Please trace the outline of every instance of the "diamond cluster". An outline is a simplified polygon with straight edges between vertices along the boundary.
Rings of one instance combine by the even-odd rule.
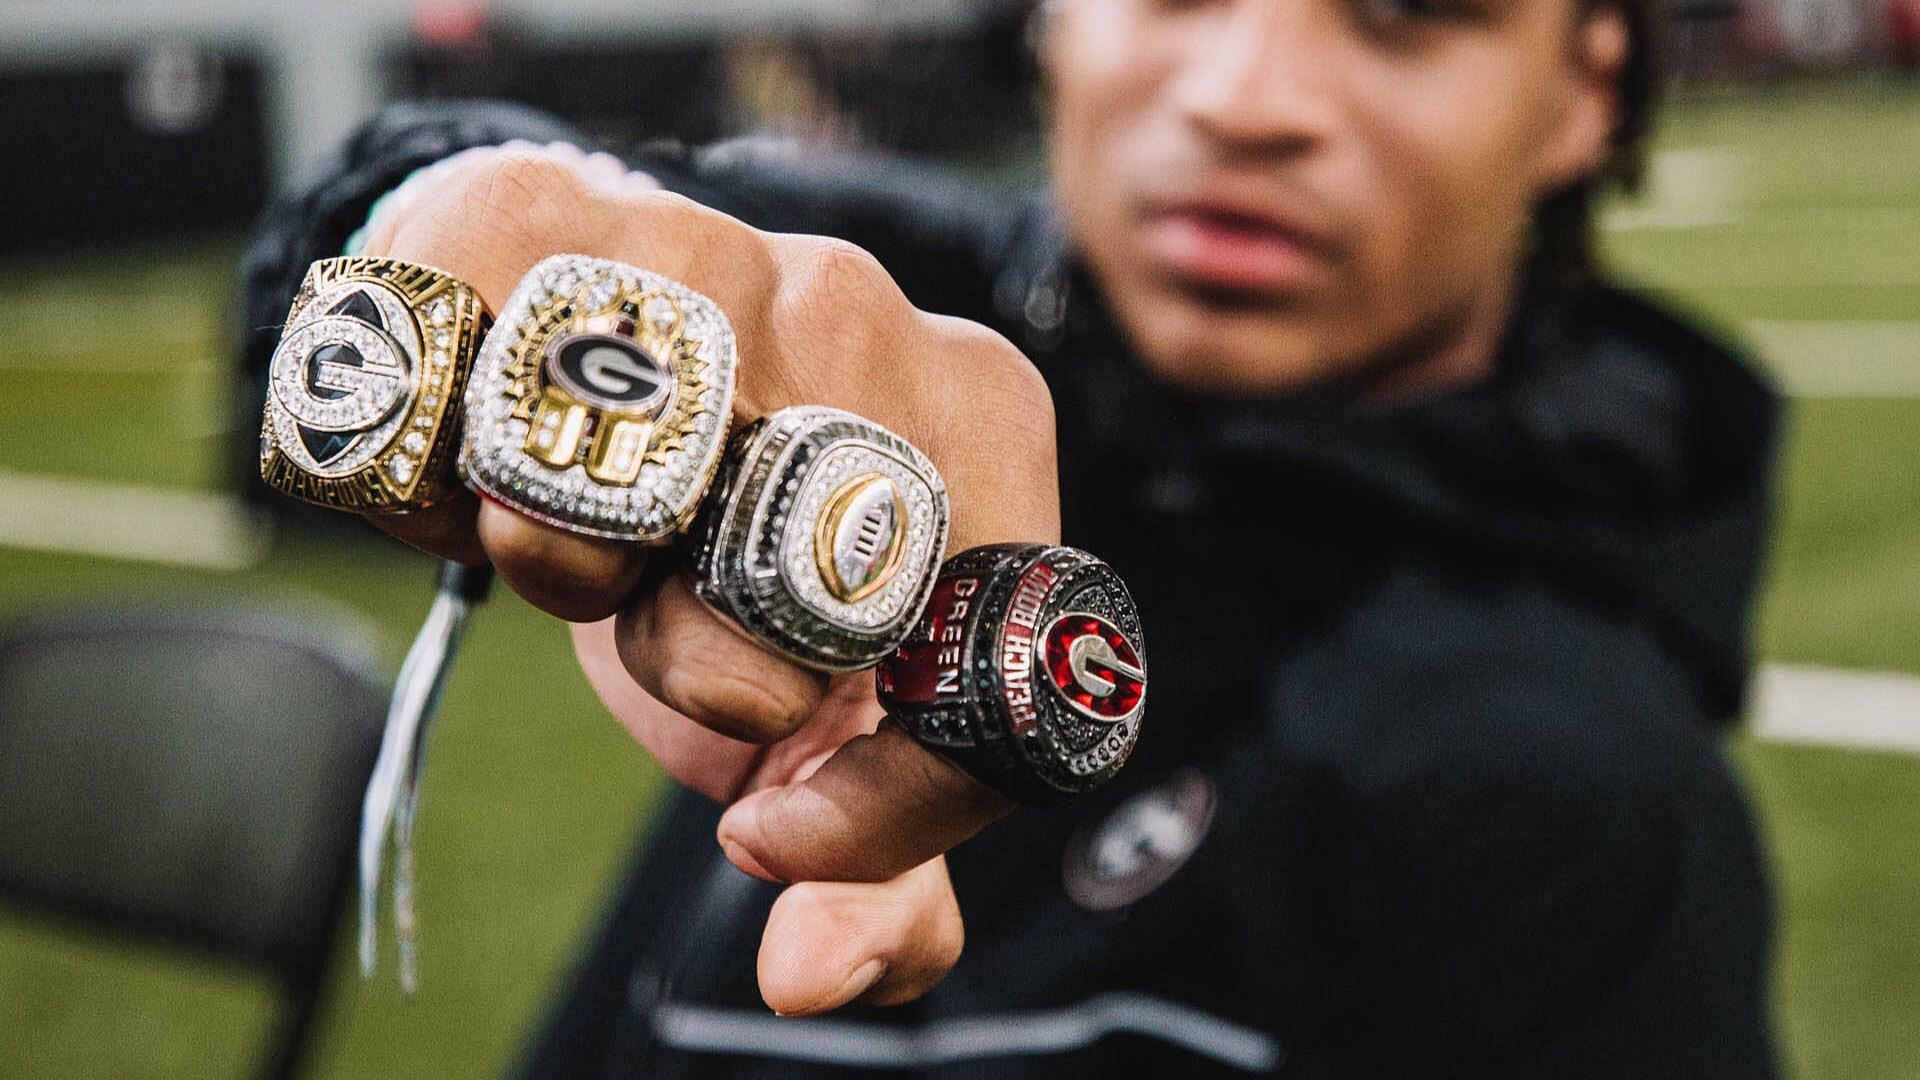
[[[461,458],[462,473],[470,486],[534,517],[585,534],[618,539],[653,540],[671,535],[692,517],[718,463],[732,406],[735,360],[735,337],[724,315],[710,299],[667,278],[617,262],[565,254],[542,261],[520,283],[483,346],[466,394],[467,432]],[[595,480],[579,462],[558,469],[526,453],[531,400],[539,394],[537,353],[564,325],[574,310],[603,311],[627,296],[646,297],[640,313],[653,335],[675,339],[672,392],[645,445],[643,464],[631,486]]]
[[[1145,708],[1145,694],[1126,715],[1111,723],[1091,722],[1076,712],[1062,694],[1050,692],[1041,737],[1049,744],[1043,760],[1055,764],[1080,782],[1099,782],[1123,764],[1136,743]],[[1137,608],[1118,578],[1102,564],[1069,570],[1059,587],[1052,612],[1086,612],[1106,619],[1140,651],[1143,645]],[[1140,664],[1145,667],[1144,652],[1140,652]]]
[[[433,408],[418,397],[421,340],[408,301],[385,283],[360,274],[320,289],[294,311],[292,325],[275,352],[270,368],[271,388],[262,432],[272,432],[274,447],[302,471],[321,478],[345,478],[367,467],[396,437],[416,404],[426,411]],[[309,357],[317,350],[334,343],[349,345],[370,363],[370,381],[391,377],[391,390],[354,393],[328,402],[310,396],[305,385]],[[320,430],[359,433],[353,447],[325,464],[314,459],[296,433],[302,424]],[[383,330],[351,317],[321,314],[354,292],[363,293],[375,302],[390,329]],[[437,361],[444,361],[445,351],[436,354]]]
[[[933,593],[933,606],[877,673],[878,696],[890,715],[917,739],[1022,802],[1053,806],[1102,786],[1122,768],[1138,740],[1145,713],[1147,662],[1138,611],[1124,584],[1110,567],[1079,549],[1043,545],[1002,544],[970,549],[945,563]],[[1107,624],[1105,630],[1122,638],[1139,669],[1139,694],[1122,717],[1093,723],[1074,708],[1065,680],[1075,677],[1043,662],[1040,627],[1092,617]]]
[[[411,483],[432,444],[428,434],[439,411],[441,400],[448,396],[452,375],[450,349],[453,343],[454,308],[444,296],[430,304],[425,314],[430,328],[429,339],[432,344],[431,365],[424,378],[424,393],[420,402],[421,414],[414,419],[414,427],[401,440],[399,451],[388,457],[387,471],[401,487]]]
[[[387,333],[349,316],[325,316],[302,325],[284,337],[273,365],[274,392],[281,405],[307,426],[332,433],[367,429],[391,413],[405,399],[409,373],[398,343]],[[346,345],[363,357],[365,366],[356,370],[357,391],[335,399],[322,399],[310,395],[305,384],[308,358],[328,345]]]
[[[779,548],[783,579],[797,599],[822,617],[854,629],[871,631],[899,623],[938,559],[931,556],[936,540],[935,494],[922,473],[902,459],[866,443],[843,441],[820,453],[787,513],[764,524],[785,531]],[[878,474],[891,480],[907,505],[906,549],[900,569],[880,591],[852,604],[833,595],[820,574],[815,523],[825,511],[826,503],[846,480],[865,474]]]
[[[382,513],[429,507],[448,493],[457,422],[451,406],[461,397],[474,350],[491,320],[485,306],[465,284],[430,266],[381,258],[339,257],[312,263],[290,312],[287,331],[273,359],[262,431],[261,476],[266,483],[285,494],[324,506],[362,513]]]
[[[896,647],[927,602],[947,538],[948,515],[945,486],[933,464],[901,437],[856,415],[827,407],[801,406],[777,411],[741,433],[728,457],[725,493],[707,513],[695,559],[696,593],[739,626],[801,663],[825,671],[849,671],[871,666]],[[830,526],[836,494],[863,477],[881,477],[899,498],[899,557],[876,590],[851,601],[836,594],[823,575],[833,562],[816,547],[840,534]]]

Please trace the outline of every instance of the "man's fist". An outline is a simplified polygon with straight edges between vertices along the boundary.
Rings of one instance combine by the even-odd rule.
[[[698,602],[675,560],[656,548],[577,535],[467,496],[419,513],[374,518],[379,526],[423,550],[469,563],[490,562],[517,592],[542,609],[576,624],[581,661],[608,706],[676,778],[713,798],[734,803],[719,828],[722,846],[737,866],[776,881],[816,881],[777,906],[762,953],[763,990],[782,1011],[818,1011],[866,993],[873,1000],[905,1000],[936,982],[958,955],[958,919],[942,867],[923,866],[1010,808],[1005,799],[893,728],[880,728],[870,672],[828,680],[751,641]],[[1058,499],[1052,408],[1044,383],[1017,349],[986,327],[917,310],[873,256],[841,240],[764,232],[672,193],[643,189],[559,152],[506,148],[462,159],[372,224],[364,254],[430,264],[464,279],[497,311],[523,275],[547,255],[573,253],[618,260],[674,279],[712,299],[730,319],[739,345],[735,424],[793,405],[827,405],[860,414],[902,435],[924,451],[947,481],[953,551],[1001,541],[1057,541]],[[847,911],[867,911],[882,925],[866,925]]]

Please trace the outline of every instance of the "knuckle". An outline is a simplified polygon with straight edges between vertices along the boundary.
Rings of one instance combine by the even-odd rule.
[[[574,163],[553,153],[534,148],[513,148],[489,155],[466,169],[459,179],[457,201],[460,216],[468,222],[527,234],[544,239],[561,237],[579,224],[597,202],[589,183]]]
[[[786,736],[805,719],[807,703],[766,681],[756,679],[729,666],[712,662],[705,656],[675,649],[668,655],[659,679],[663,700],[684,715],[739,740],[754,743],[772,743]]]
[[[799,244],[799,250],[785,261],[780,301],[782,313],[790,323],[802,324],[811,336],[824,335],[840,347],[853,346],[897,325],[912,309],[891,275],[874,255],[854,244],[834,238],[809,237]]]
[[[661,222],[676,224],[686,227],[710,226],[724,215],[680,193],[662,188],[636,193],[629,197],[635,211]]]
[[[1021,350],[992,328],[966,320],[943,316],[928,316],[931,354],[941,357],[936,369],[942,377],[934,392],[940,402],[965,402],[980,414],[993,418],[997,430],[1003,428],[1012,436],[1051,442],[1055,428],[1054,402],[1045,378]]]
[[[988,326],[968,320],[943,316],[930,316],[928,321],[934,324],[933,332],[973,376],[1023,395],[1051,399],[1046,383],[1029,358],[1005,336]]]
[[[585,185],[573,164],[553,154],[534,148],[513,148],[489,155],[474,165],[472,175],[467,178],[467,190],[485,207],[500,208],[531,200],[565,194],[583,189]]]
[[[856,244],[839,238],[816,237],[808,263],[817,286],[831,291],[889,297],[898,292],[891,275],[873,254]]]
[[[595,194],[575,163],[550,151],[532,147],[504,147],[460,165],[454,172],[435,181],[397,224],[386,245],[396,257],[410,257],[442,266],[470,279],[500,277],[490,283],[507,290],[522,270],[547,254],[574,248],[604,225],[606,201]]]
[[[637,193],[625,200],[618,226],[633,244],[634,262],[681,279],[720,303],[741,340],[743,354],[751,350],[747,343],[756,341],[769,317],[779,282],[778,263],[768,234],[720,211],[677,193],[662,190]]]
[[[631,572],[621,559],[609,553],[588,552],[530,529],[516,529],[504,534],[492,529],[485,537],[487,554],[498,570],[524,597],[550,613],[574,621],[600,619],[615,612],[629,586]]]
[[[713,277],[733,283],[735,287],[771,276],[766,269],[770,263],[764,233],[733,217],[679,193],[662,189],[633,193],[623,203],[623,221],[646,235],[653,247],[676,250],[692,263],[694,277]]]

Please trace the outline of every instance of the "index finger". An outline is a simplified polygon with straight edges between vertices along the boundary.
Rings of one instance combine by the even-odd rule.
[[[469,566],[484,566],[490,561],[477,533],[477,518],[480,502],[472,493],[463,490],[430,507],[409,512],[367,515],[367,520],[378,529],[422,552]]]

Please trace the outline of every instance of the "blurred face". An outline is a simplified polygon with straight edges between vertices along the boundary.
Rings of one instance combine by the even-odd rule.
[[[1615,87],[1627,47],[1625,27],[1610,8],[1582,17],[1571,0],[1059,0],[1046,25],[1044,55],[1053,98],[1052,139],[1056,187],[1076,241],[1143,359],[1164,378],[1198,389],[1245,393],[1331,389],[1386,397],[1479,376],[1491,364],[1537,201],[1602,165],[1615,118]]]

